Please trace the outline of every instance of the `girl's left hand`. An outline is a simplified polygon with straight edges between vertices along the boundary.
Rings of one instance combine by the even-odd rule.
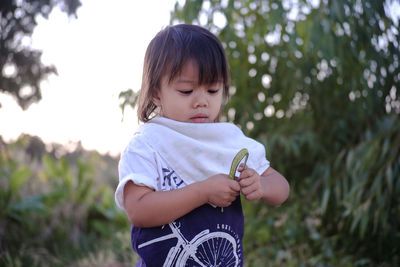
[[[239,183],[241,187],[241,191],[244,195],[247,200],[257,200],[262,198],[264,193],[263,188],[261,184],[261,178],[259,174],[253,169],[249,168],[248,169],[246,165],[243,169],[243,165],[240,165],[238,169],[239,173],[240,171],[240,176],[236,179]]]

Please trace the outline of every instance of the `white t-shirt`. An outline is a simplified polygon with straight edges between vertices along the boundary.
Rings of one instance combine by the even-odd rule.
[[[269,167],[269,162],[265,156],[265,149],[262,144],[250,138],[246,137],[238,127],[231,123],[188,123],[180,122],[161,117],[157,117],[142,125],[123,152],[119,164],[119,183],[115,195],[116,204],[124,210],[123,199],[123,190],[126,183],[131,181],[138,185],[146,186],[157,191],[165,191],[180,188],[192,183],[204,180],[213,175],[220,173],[228,174],[234,156],[243,148],[247,148],[249,152],[249,157],[246,165],[261,174]]]
[[[156,191],[165,191],[172,190],[184,187],[186,185],[168,165],[162,157],[148,145],[140,140],[139,138],[133,138],[122,154],[119,163],[119,174],[120,180],[115,195],[116,203],[121,209],[125,209],[123,202],[124,199],[123,194],[123,190],[126,183],[130,181],[138,185],[146,186],[155,190]]]

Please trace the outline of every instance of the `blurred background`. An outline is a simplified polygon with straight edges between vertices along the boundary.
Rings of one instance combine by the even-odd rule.
[[[0,266],[132,266],[138,261],[130,246],[130,226],[125,214],[115,206],[113,194],[118,181],[117,165],[120,153],[138,126],[135,110],[135,103],[141,80],[143,58],[147,45],[157,32],[169,24],[192,23],[204,26],[218,36],[223,43],[230,63],[232,80],[230,101],[222,119],[237,124],[250,136],[264,143],[271,165],[283,174],[291,183],[291,196],[280,208],[243,201],[246,222],[244,244],[245,266],[400,266],[400,65],[400,37],[399,32],[400,0],[352,0],[261,0],[257,1],[235,0],[101,1],[79,0],[2,0],[0,6]]]

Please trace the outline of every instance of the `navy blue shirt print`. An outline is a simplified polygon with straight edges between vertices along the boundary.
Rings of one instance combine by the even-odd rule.
[[[236,200],[228,207],[224,207],[223,212],[219,206],[215,208],[208,204],[202,206],[171,223],[160,227],[146,228],[140,228],[132,226],[131,236],[133,249],[137,252],[141,259],[135,267],[172,266],[213,266],[234,267],[243,265],[243,255],[242,242],[244,227],[244,221],[240,197],[239,195]]]

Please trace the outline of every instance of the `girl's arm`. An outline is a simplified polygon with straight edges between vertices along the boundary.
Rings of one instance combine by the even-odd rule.
[[[246,199],[250,200],[263,199],[267,203],[271,205],[280,205],[289,197],[290,187],[287,181],[281,174],[271,167],[270,167],[260,176],[255,170],[248,168],[243,169],[245,170],[240,170],[241,174],[238,180],[241,187],[241,192],[245,195]]]
[[[139,186],[130,181],[124,186],[124,203],[128,217],[132,224],[138,227],[152,227],[164,225],[188,213],[194,209],[206,203],[210,203],[220,207],[225,207],[230,205],[236,198],[240,191],[240,187],[237,181],[232,180],[226,175],[220,174],[211,177],[204,181],[195,183],[188,185],[183,188],[169,191],[163,191],[159,192],[144,186]]]

